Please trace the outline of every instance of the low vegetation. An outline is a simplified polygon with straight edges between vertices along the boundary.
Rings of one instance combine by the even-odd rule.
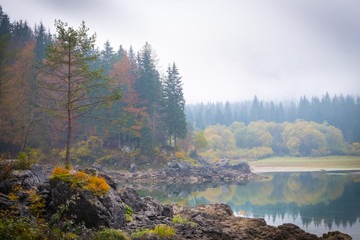
[[[176,233],[175,232],[174,228],[171,227],[166,225],[161,224],[155,226],[154,229],[142,229],[131,234],[131,237],[134,238],[143,238],[144,236],[151,235],[156,235],[160,237],[161,238],[167,238],[175,236]]]
[[[94,240],[130,240],[130,238],[127,234],[120,230],[114,229],[112,229],[106,228],[100,231],[95,234]]]
[[[177,215],[175,215],[172,221],[174,223],[183,224],[188,223],[192,226],[196,225],[196,223],[188,220],[187,218],[182,216],[179,214]]]
[[[61,167],[58,167],[54,168],[53,173],[51,178],[57,178],[63,181],[70,182],[73,189],[77,189],[79,190],[83,189],[87,189],[91,191],[95,196],[99,196],[106,195],[110,188],[105,179],[97,176],[93,176],[86,173],[85,172],[71,171],[67,169]]]

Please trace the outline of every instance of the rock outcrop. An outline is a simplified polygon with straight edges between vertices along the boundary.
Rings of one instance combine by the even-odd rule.
[[[49,208],[48,211],[54,214],[61,205],[67,205],[68,211],[74,219],[75,223],[80,223],[84,222],[86,227],[90,228],[95,227],[121,228],[125,223],[125,218],[126,206],[121,200],[115,189],[110,189],[106,195],[102,196],[94,196],[90,190],[86,189],[79,190],[71,188],[71,183],[62,181],[58,178],[50,179],[50,201],[48,204]]]
[[[352,239],[349,235],[338,232],[330,232],[324,235],[320,238],[313,234],[308,233],[293,224],[286,223],[277,227],[267,225],[264,219],[260,218],[249,218],[235,217],[230,207],[225,204],[209,204],[205,205],[201,205],[193,209],[188,210],[184,210],[178,207],[174,214],[180,214],[186,217],[190,221],[196,224],[185,223],[183,224],[174,224],[176,229],[177,235],[182,239],[243,239],[274,239],[278,240],[301,239],[307,240],[324,239],[344,239],[342,240]]]
[[[203,165],[199,167],[193,166],[188,162],[184,161],[171,161],[163,169],[140,171],[129,173],[112,172],[111,174],[118,182],[143,183],[165,182],[168,184],[176,184],[180,183],[184,184],[219,183],[224,183],[233,182],[231,183],[245,182],[251,180],[261,179],[261,177],[255,174],[251,173],[250,166],[246,163],[242,163],[235,165],[230,165],[228,160],[224,159],[213,165]]]

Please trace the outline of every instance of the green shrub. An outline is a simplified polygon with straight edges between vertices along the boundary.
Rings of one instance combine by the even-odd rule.
[[[175,215],[172,221],[174,223],[178,223],[180,224],[187,223],[189,222],[187,218],[185,217],[180,216],[182,215]]]
[[[0,218],[0,239],[6,239],[10,240],[15,239],[23,240],[42,239],[40,238],[39,237],[39,226],[34,223],[30,218],[26,217],[16,217],[18,216],[6,217],[4,216]]]
[[[182,216],[178,214],[179,215],[175,215],[172,221],[174,223],[184,224],[185,223],[190,223],[191,227],[192,226],[196,225],[196,223],[188,220],[187,218]]]
[[[94,240],[130,240],[130,239],[127,234],[121,231],[121,230],[105,228],[105,229],[102,230],[96,233]]]
[[[170,227],[171,226],[164,225],[160,224],[162,225],[156,225],[153,231],[154,233],[155,234],[162,238],[170,237],[175,236],[175,232],[174,228]]]
[[[166,225],[160,224],[161,225],[156,225],[153,230],[147,229],[141,229],[131,234],[131,237],[134,238],[142,238],[146,235],[157,235],[161,238],[166,238],[175,236],[175,229],[171,227]]]

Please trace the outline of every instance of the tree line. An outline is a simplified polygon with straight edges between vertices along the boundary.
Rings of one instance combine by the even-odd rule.
[[[194,144],[197,148],[197,153],[209,161],[225,158],[232,159],[256,159],[275,156],[314,157],[330,155],[360,155],[360,147],[359,143],[355,143],[351,144],[345,141],[342,132],[337,128],[326,123],[306,122],[308,121],[298,120],[293,123],[287,122],[282,123],[268,122],[261,120],[249,123],[247,126],[242,122],[233,122],[230,126],[218,125],[210,126],[204,130],[196,133],[194,139]]]
[[[127,50],[120,45],[116,52],[108,40],[101,50],[95,47],[95,35],[89,35],[89,29],[82,23],[78,30],[59,20],[55,21],[56,33],[52,35],[41,23],[32,29],[25,20],[11,22],[9,17],[0,7],[0,153],[9,153],[16,154],[36,149],[36,154],[76,160],[80,163],[86,162],[91,163],[97,160],[89,152],[97,151],[99,157],[109,162],[113,162],[131,156],[135,156],[143,161],[156,161],[155,153],[159,155],[159,146],[175,146],[178,139],[185,138],[187,131],[184,110],[185,101],[183,94],[181,76],[175,63],[169,64],[166,73],[160,73],[154,51],[149,43],[145,43],[142,49],[136,52],[131,47]],[[70,146],[75,150],[70,153]]]
[[[187,120],[196,128],[204,130],[207,127],[218,124],[228,126],[234,122],[243,122],[246,126],[251,122],[262,120],[269,122],[281,123],[288,122],[294,123],[298,119],[320,123],[326,122],[331,125],[341,130],[346,140],[350,142],[360,142],[360,97],[356,98],[352,96],[335,95],[332,97],[327,93],[320,98],[316,97],[309,99],[305,96],[300,98],[298,102],[281,102],[265,101],[259,100],[256,95],[252,101],[235,102],[231,103],[230,102],[222,103],[223,102],[211,103],[187,104],[185,110]]]

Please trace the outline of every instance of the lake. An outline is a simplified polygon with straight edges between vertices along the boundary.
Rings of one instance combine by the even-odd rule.
[[[276,226],[286,223],[294,223],[306,231],[320,236],[325,232],[338,230],[350,235],[355,239],[360,239],[360,172],[304,172],[300,173],[275,173],[261,174],[267,178],[261,181],[254,181],[242,184],[214,185],[210,184],[194,185],[171,185],[161,184],[134,186],[139,192],[140,196],[151,196],[164,204],[177,203],[185,207],[190,208],[202,203],[225,203],[230,205],[236,216],[255,217],[264,218],[268,224]]]

